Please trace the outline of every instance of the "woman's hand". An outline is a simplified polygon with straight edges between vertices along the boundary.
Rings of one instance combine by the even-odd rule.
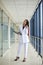
[[[18,34],[22,35],[20,32]]]

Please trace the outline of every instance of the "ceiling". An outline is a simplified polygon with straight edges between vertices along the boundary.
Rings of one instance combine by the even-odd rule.
[[[34,11],[36,7],[36,6],[40,0],[1,0],[4,5],[9,12],[13,18],[14,18],[15,22],[23,22],[24,19],[26,19],[30,20],[31,16],[32,16]]]

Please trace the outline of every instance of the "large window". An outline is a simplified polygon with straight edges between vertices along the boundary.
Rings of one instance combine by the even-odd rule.
[[[37,21],[36,23],[37,19],[36,16],[36,12],[35,10],[34,17],[34,36],[36,37],[36,33],[37,27],[36,29],[37,25]],[[34,42],[35,46],[35,50],[36,48],[36,38],[35,38]]]
[[[3,25],[3,30],[2,28],[3,32],[2,30],[3,34],[3,53],[5,53],[9,46],[8,41],[8,17],[4,11],[3,12],[3,23],[2,21]]]
[[[40,5],[40,38],[43,38],[43,2],[41,2]],[[43,55],[43,39],[41,39],[39,45],[39,53],[42,57]]]
[[[0,11],[0,57],[1,55],[1,34],[2,36],[1,31],[1,8]]]
[[[5,10],[0,9],[0,56],[4,56],[3,55],[8,49],[9,47],[10,49],[10,45],[13,45],[11,44],[15,42],[15,35],[14,31],[15,25],[11,19],[11,22],[9,16],[7,16],[7,14],[3,11]]]
[[[38,6],[36,14],[37,14],[37,22],[36,20],[37,24],[37,27],[36,25],[37,30],[36,33],[36,37],[38,37],[39,37],[39,13],[40,15],[39,10],[39,6]],[[40,52],[39,51],[39,39],[37,38],[36,43],[36,51]]]
[[[35,43],[34,42],[34,38],[31,36],[34,36],[34,15],[33,15],[30,22],[30,31],[31,39],[30,37],[33,47]]]
[[[34,18],[33,15],[30,21],[30,37],[31,35],[35,37],[34,41],[35,39],[35,42],[33,42],[33,38],[31,38],[31,43],[35,43],[35,48],[38,53],[38,54],[42,56],[43,54],[43,38],[42,40],[43,36],[43,2],[40,2],[34,14]]]
[[[14,31],[15,25],[11,20],[10,27],[10,42],[12,45],[15,41],[15,35]]]

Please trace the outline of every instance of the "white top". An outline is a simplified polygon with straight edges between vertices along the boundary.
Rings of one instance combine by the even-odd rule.
[[[28,31],[28,27],[25,27],[22,31],[22,35],[23,43],[25,43],[29,42]]]
[[[29,42],[28,31],[28,27],[25,27],[23,30],[22,26],[20,26],[19,31],[19,32],[23,34],[21,35],[20,36],[20,41],[24,43],[25,43]]]

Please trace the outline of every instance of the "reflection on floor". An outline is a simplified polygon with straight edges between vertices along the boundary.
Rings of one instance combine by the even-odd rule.
[[[18,43],[14,43],[16,44],[13,44],[11,48],[7,51],[6,55],[3,56],[5,57],[0,58],[0,65],[25,65],[23,64],[28,65],[41,65],[42,62],[40,57],[35,50],[29,42],[28,54],[28,58],[27,61],[23,63],[23,61],[22,63],[24,53],[22,52],[24,52],[23,49],[25,48],[22,48],[21,56],[19,60],[16,62],[14,60],[16,56],[17,53]]]

